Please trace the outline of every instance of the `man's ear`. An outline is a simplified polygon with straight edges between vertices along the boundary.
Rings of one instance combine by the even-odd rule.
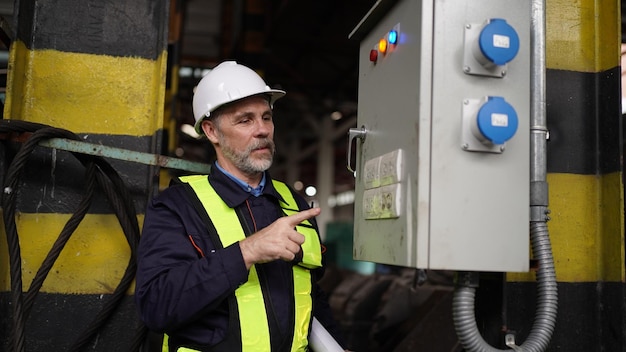
[[[218,143],[218,139],[217,134],[216,127],[213,121],[206,119],[201,122],[201,127],[204,133],[208,139],[211,143],[216,144]]]

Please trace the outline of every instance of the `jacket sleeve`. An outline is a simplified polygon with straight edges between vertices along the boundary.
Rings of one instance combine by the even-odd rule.
[[[248,275],[238,243],[222,249],[216,249],[211,242],[201,220],[188,200],[182,187],[170,187],[148,205],[146,212],[138,253],[138,265],[136,279],[135,299],[141,318],[152,331],[163,332],[174,330],[199,318],[205,313],[215,309],[246,280]]]

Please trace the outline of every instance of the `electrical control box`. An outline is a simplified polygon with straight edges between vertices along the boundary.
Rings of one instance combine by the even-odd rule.
[[[414,0],[382,1],[377,2],[349,36],[360,42],[359,67],[358,127],[350,130],[348,166],[355,174],[355,208],[354,259],[380,263],[430,269],[475,271],[522,272],[529,270],[529,214],[531,5],[529,1],[510,0]]]

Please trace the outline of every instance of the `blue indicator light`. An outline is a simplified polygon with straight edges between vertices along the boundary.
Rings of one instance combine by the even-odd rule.
[[[485,104],[479,110],[477,118],[477,125],[481,135],[490,142],[497,145],[504,143],[515,135],[518,127],[518,119],[517,114],[513,107],[508,103],[502,97],[490,96]]]
[[[398,40],[398,32],[395,30],[391,30],[388,35],[388,40],[389,44],[394,45],[396,45]]]
[[[481,53],[491,62],[496,65],[503,65],[514,59],[518,52],[520,46],[518,34],[513,27],[508,24],[504,19],[490,19],[488,24],[482,29],[479,38],[479,45]]]

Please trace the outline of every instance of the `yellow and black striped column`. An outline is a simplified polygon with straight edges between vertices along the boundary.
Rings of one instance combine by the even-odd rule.
[[[546,87],[547,121],[549,133],[547,168],[548,172],[550,220],[548,226],[554,255],[559,296],[558,318],[549,351],[622,351],[626,346],[626,316],[624,290],[624,230],[622,174],[622,136],[620,78],[620,2],[616,0],[606,1],[582,0],[546,0]],[[518,332],[519,344],[524,341],[533,323],[536,286],[533,274],[509,274],[507,278],[508,310],[507,327]]]
[[[169,0],[33,0],[16,2],[16,35],[10,49],[9,71],[4,118],[40,123],[72,131],[88,142],[155,154],[161,152],[163,122]],[[93,320],[117,285],[129,264],[130,248],[111,205],[101,192],[97,192],[94,202],[47,277],[27,319],[25,343],[27,351],[54,351],[67,350],[85,327]],[[85,169],[69,152],[39,148],[31,157],[25,169],[19,190],[16,221],[21,248],[23,285],[26,290],[48,252],[85,192]],[[140,324],[132,300],[133,286],[105,327],[90,344],[90,351],[127,351]],[[140,225],[148,198],[158,188],[158,171],[152,167],[116,159],[108,161],[122,178],[133,197]],[[5,235],[0,242],[0,298],[2,302],[0,318],[7,331],[0,338],[5,344],[11,322],[9,271]]]

